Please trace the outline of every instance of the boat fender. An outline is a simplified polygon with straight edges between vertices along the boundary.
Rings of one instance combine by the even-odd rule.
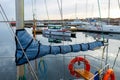
[[[108,69],[104,75],[103,78],[103,80],[110,80],[108,79],[112,80],[116,80],[115,77],[115,75],[113,69]]]

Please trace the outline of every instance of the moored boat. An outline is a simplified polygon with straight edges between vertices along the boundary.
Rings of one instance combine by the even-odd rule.
[[[64,36],[70,36],[71,38],[71,31],[68,30],[64,28],[60,25],[48,25],[48,29],[45,29],[41,32],[44,34],[51,35]]]

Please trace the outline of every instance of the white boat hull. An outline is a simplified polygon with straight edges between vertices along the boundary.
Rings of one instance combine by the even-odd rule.
[[[63,36],[67,36],[71,37],[71,31],[55,31],[47,30],[43,30],[42,33],[45,34],[50,35]]]

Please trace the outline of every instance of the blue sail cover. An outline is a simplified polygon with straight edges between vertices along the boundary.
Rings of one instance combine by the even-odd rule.
[[[46,55],[51,54],[55,55],[58,54],[64,54],[68,53],[73,52],[83,51],[92,50],[98,47],[100,47],[104,45],[102,41],[97,41],[89,43],[76,44],[72,45],[64,45],[56,46],[44,45],[40,43],[39,42],[39,41],[33,39],[32,36],[29,35],[25,29],[20,29],[22,30],[18,30],[17,29],[16,34],[18,38],[19,42],[18,43],[17,38],[16,41],[16,52],[15,57],[16,65],[21,65],[27,63],[28,63],[28,62],[22,50],[22,49],[23,48],[27,56],[29,60],[33,60],[37,58],[39,58]],[[20,41],[22,47],[22,48],[21,48],[19,43]]]

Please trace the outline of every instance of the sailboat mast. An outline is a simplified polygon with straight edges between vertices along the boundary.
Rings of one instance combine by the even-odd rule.
[[[24,0],[15,0],[16,2],[15,1],[16,6],[15,4],[16,8],[16,28],[17,30],[25,28],[24,27]],[[18,66],[17,69],[17,79],[19,79],[19,78],[24,76],[24,65],[20,65],[22,66]]]
[[[24,0],[15,0],[16,2],[16,29],[23,29],[24,27]]]
[[[110,0],[108,0],[108,26],[110,23]]]

